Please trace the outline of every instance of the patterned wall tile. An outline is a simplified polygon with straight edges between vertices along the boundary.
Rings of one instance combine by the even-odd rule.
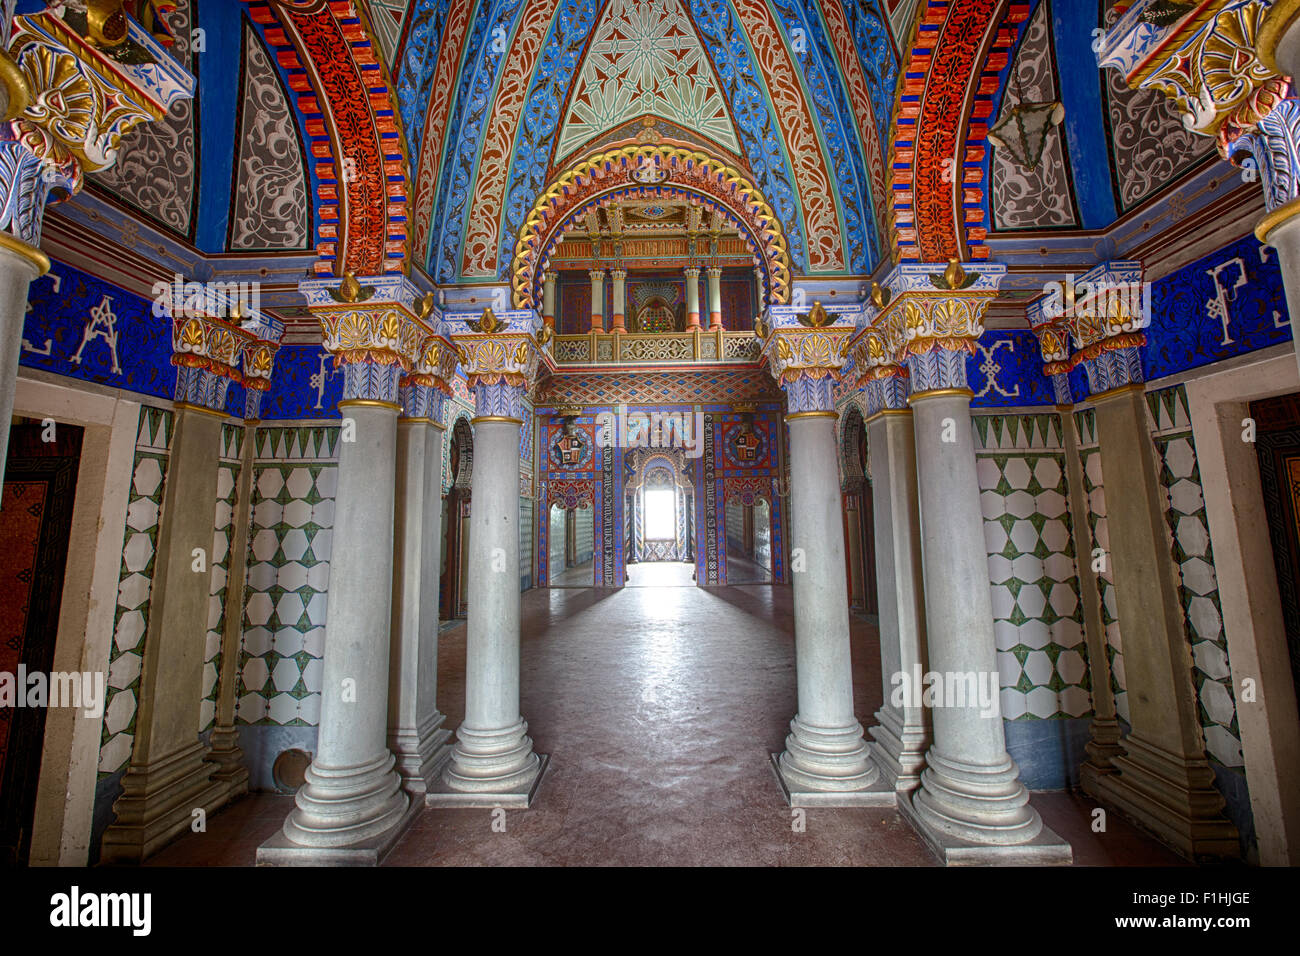
[[[1204,499],[1184,387],[1178,386],[1147,394],[1154,440],[1161,464],[1160,482],[1166,494],[1170,546],[1180,574],[1180,593],[1185,630],[1191,649],[1201,725],[1208,753],[1222,765],[1232,768],[1244,767],[1232,679]]]
[[[151,600],[152,577],[172,431],[172,411],[144,405],[140,412],[132,481],[129,492],[113,641],[110,654],[103,727],[98,769],[101,777],[115,773],[128,763],[132,751],[140,679]]]
[[[245,724],[313,726],[318,723],[327,596],[337,474],[336,457],[339,428],[320,427],[266,427],[257,429],[246,594],[237,689],[237,723]]]
[[[1091,713],[1090,684],[1086,656],[1059,417],[1053,415],[976,416],[974,426],[999,665],[1003,718],[1021,720],[1083,717]]]
[[[222,636],[225,624],[225,603],[227,598],[231,540],[237,501],[239,475],[241,469],[238,457],[242,440],[243,428],[224,424],[222,432],[222,460],[219,468],[213,546],[209,557],[212,576],[202,684],[202,698],[200,709],[199,733],[203,733],[213,725],[219,689]]]

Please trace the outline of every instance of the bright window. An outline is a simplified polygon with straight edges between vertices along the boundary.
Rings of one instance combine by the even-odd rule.
[[[645,493],[645,519],[646,537],[651,540],[670,540],[675,538],[676,525],[675,506],[675,490],[670,488],[649,490]]]

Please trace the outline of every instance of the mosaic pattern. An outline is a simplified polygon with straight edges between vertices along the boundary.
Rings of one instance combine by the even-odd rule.
[[[566,157],[571,151],[606,130],[646,113],[661,116],[703,133],[734,153],[741,149],[704,50],[677,0],[612,0],[597,27],[570,98],[556,149],[556,157]]]
[[[318,723],[337,466],[338,427],[262,427],[257,429],[245,607],[236,693],[236,714],[238,724],[314,726]]]
[[[124,768],[130,760],[134,737],[140,679],[151,601],[152,579],[173,423],[172,411],[146,406],[141,408],[127,514],[112,647],[110,653],[98,770],[101,778]]]
[[[977,416],[973,420],[1001,686],[1001,706],[1004,719],[1017,720],[1083,717],[1091,713],[1090,687],[1069,507],[1060,418],[1055,415]]]
[[[1146,395],[1154,440],[1161,464],[1160,482],[1168,498],[1166,517],[1170,531],[1173,557],[1180,573],[1180,595],[1187,638],[1190,643],[1201,725],[1208,754],[1228,768],[1244,767],[1232,679],[1204,501],[1184,388],[1178,386]]]

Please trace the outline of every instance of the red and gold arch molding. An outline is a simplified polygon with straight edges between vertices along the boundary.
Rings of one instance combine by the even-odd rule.
[[[407,270],[407,165],[392,87],[363,16],[354,0],[272,0],[250,4],[250,16],[265,29],[265,35],[287,77],[307,126],[308,145],[318,182],[319,223],[316,249],[318,273],[373,275]]]
[[[920,6],[901,83],[891,158],[893,188],[892,209],[896,258],[901,261],[943,262],[949,259],[987,259],[989,254],[983,203],[985,187],[981,165],[988,147],[987,131],[998,80],[1017,38],[1016,25],[1028,18],[1030,3],[1004,0],[930,0]]]

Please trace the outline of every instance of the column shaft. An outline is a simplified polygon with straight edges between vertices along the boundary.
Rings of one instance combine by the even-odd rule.
[[[230,542],[221,649],[221,667],[218,679],[218,693],[209,759],[220,766],[213,778],[227,782],[232,797],[247,792],[248,770],[242,764],[242,753],[235,724],[237,699],[236,695],[243,624],[249,531],[252,513],[252,494],[257,421],[248,421],[245,425],[241,448],[241,457]]]
[[[846,577],[838,483],[833,412],[805,412],[788,416],[791,472],[791,568],[793,577],[798,711],[777,764],[793,803],[824,802],[808,794],[837,795],[868,789],[877,779],[877,771],[870,762],[862,728],[854,714]]]
[[[604,291],[604,270],[591,270],[589,274],[591,281],[591,332],[604,332],[604,308],[605,304]]]
[[[917,493],[915,441],[911,411],[886,410],[868,421],[868,450],[873,487],[873,510],[883,694],[883,706],[875,713],[879,724],[870,728],[873,760],[896,791],[911,791],[919,785],[929,734],[928,714],[919,701],[897,699],[900,678],[907,681],[926,668],[925,614],[920,526]]]
[[[946,689],[932,710],[933,738],[920,788],[911,803],[921,823],[939,842],[955,839],[978,845],[1019,845],[1034,839],[1043,827],[1037,812],[1028,805],[1028,793],[1018,778],[1018,768],[1007,753],[998,697],[996,645],[969,405],[971,393],[964,389],[945,389],[913,395],[926,618],[926,636],[930,670]]]
[[[345,428],[354,421],[353,441],[340,441],[336,503],[317,751],[296,798],[296,807],[284,824],[283,834],[295,844],[324,848],[350,846],[378,837],[398,824],[409,806],[386,743],[388,708],[389,631],[391,618],[397,406],[384,402],[340,402]]]
[[[0,244],[0,479],[4,473],[25,319],[29,284],[46,270],[37,265],[33,257],[17,252],[7,244]]]
[[[489,805],[503,805],[502,794],[526,797],[543,769],[520,713],[519,692],[520,613],[519,568],[519,491],[518,484],[520,421],[504,416],[481,416],[474,420],[474,445],[469,542],[465,720],[457,730],[457,742],[443,778],[449,788],[462,793],[483,795]],[[513,802],[526,806],[526,799]]]
[[[423,796],[450,754],[446,745],[451,733],[442,727],[445,719],[436,706],[439,582],[438,568],[441,525],[441,470],[442,428],[419,418],[398,421],[389,705],[388,741],[407,792]]]
[[[611,272],[613,283],[613,311],[611,331],[625,331],[626,297],[625,281],[627,275],[624,270],[618,269]]]
[[[707,270],[708,286],[708,302],[710,325],[710,330],[719,330],[723,328],[720,284],[721,268],[712,267]]]
[[[1084,470],[1072,413],[1067,407],[1061,410],[1071,519],[1075,535],[1076,568],[1080,587],[1085,639],[1091,677],[1091,693],[1093,709],[1089,743],[1085,747],[1089,757],[1080,770],[1085,783],[1090,776],[1112,772],[1111,759],[1121,751],[1118,745],[1121,734],[1110,680],[1111,676],[1097,574],[1093,570],[1088,501],[1085,492]]]
[[[685,268],[684,273],[686,286],[687,312],[687,329],[700,329],[699,280],[699,268]]]

